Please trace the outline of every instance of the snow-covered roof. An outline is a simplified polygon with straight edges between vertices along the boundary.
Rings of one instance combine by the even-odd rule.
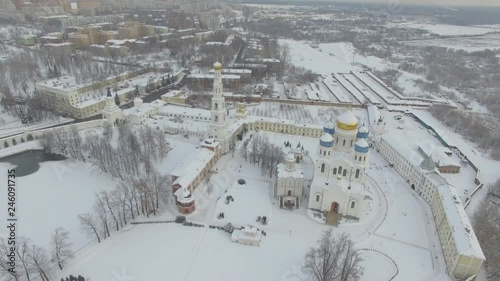
[[[369,131],[367,127],[363,125],[364,126],[361,126],[358,130],[359,133],[368,133]]]
[[[245,119],[248,123],[262,122],[266,122],[278,124],[287,124],[296,125],[294,126],[309,128],[314,129],[318,129],[322,130],[323,129],[321,125],[313,124],[309,124],[299,123],[298,121],[294,120],[284,119],[269,117],[250,115]]]
[[[301,166],[296,164],[295,169],[296,170],[290,171],[286,169],[286,165],[282,163],[281,163],[277,165],[277,177],[280,178],[298,178],[303,179],[304,177],[303,170]]]
[[[459,158],[448,148],[443,146],[432,146],[420,145],[418,148],[421,153],[428,157],[432,157],[432,160],[439,166],[460,166]]]
[[[214,79],[214,75],[212,74],[190,74],[189,73],[188,78],[199,79]],[[222,74],[221,77],[222,79],[233,80],[238,80],[240,79],[240,75],[228,74]]]
[[[421,162],[420,167],[425,170],[430,171],[431,171],[435,170],[436,166],[431,157],[424,157],[424,160]]]
[[[295,161],[295,155],[293,153],[289,153],[286,157],[286,159],[291,161]]]
[[[159,114],[164,115],[172,114],[173,115],[193,116],[196,117],[206,118],[210,119],[211,115],[210,110],[195,108],[191,108],[180,106],[178,106],[167,104],[160,110]]]
[[[182,187],[188,187],[192,182],[212,159],[215,155],[215,152],[210,150],[206,148],[201,147],[196,149],[192,153],[192,158],[187,159],[178,166],[171,174],[179,177],[173,182],[173,185],[179,184]]]
[[[457,251],[460,254],[472,256],[485,260],[485,258],[476,236],[475,234],[458,195],[457,195],[455,187],[448,185],[438,187],[438,192],[441,199],[448,224],[452,230],[452,235],[456,245]]]

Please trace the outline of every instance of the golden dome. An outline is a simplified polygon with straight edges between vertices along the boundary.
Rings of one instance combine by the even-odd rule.
[[[349,110],[338,117],[336,126],[340,129],[348,131],[356,130],[358,126],[358,120],[354,114]]]
[[[222,64],[217,61],[213,66],[214,70],[222,70]]]

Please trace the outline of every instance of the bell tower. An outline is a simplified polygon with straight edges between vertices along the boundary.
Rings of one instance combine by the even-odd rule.
[[[223,94],[222,71],[222,63],[216,62],[213,67],[214,69],[213,96],[211,102],[211,118],[210,137],[214,138],[221,144],[223,153],[227,153],[229,150],[229,136],[227,126],[228,128],[228,121],[227,110],[225,104],[225,100]]]

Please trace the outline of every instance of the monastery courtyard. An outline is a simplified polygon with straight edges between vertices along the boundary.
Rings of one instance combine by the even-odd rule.
[[[230,235],[220,230],[183,226],[176,224],[145,224],[132,226],[128,231],[118,234],[116,238],[105,242],[105,247],[91,247],[85,251],[92,251],[94,258],[82,261],[78,268],[90,269],[103,263],[103,256],[98,253],[109,247],[113,248],[115,257],[105,262],[116,264],[118,270],[127,264],[125,260],[118,258],[132,252],[141,257],[153,256],[152,260],[142,258],[126,266],[128,274],[142,280],[153,278],[153,273],[146,269],[163,270],[175,280],[225,280],[229,279],[248,280],[306,280],[300,269],[305,253],[319,238],[323,230],[332,227],[316,220],[307,210],[307,204],[302,204],[300,208],[292,211],[279,208],[277,199],[273,198],[273,185],[268,175],[261,175],[260,168],[244,161],[239,151],[240,141],[233,157],[229,154],[223,156],[213,169],[211,193],[207,195],[207,184],[203,183],[192,193],[198,198],[203,198],[194,214],[186,216],[189,221],[207,225],[225,225],[228,221],[237,226],[251,224],[267,232],[259,247],[250,247],[231,242]],[[364,213],[359,222],[346,222],[333,229],[335,233],[347,232],[370,262],[365,264],[365,273],[362,280],[387,280],[396,275],[393,280],[405,280],[426,281],[438,276],[444,276],[445,268],[429,205],[414,194],[403,179],[385,161],[378,153],[372,152],[368,183],[373,194],[373,202],[370,206],[371,212]],[[173,205],[172,210],[164,213],[158,220],[172,219],[178,214]],[[306,165],[312,165],[312,161],[306,159],[304,166],[306,183],[313,176]],[[270,140],[282,145],[284,135],[273,133],[265,133],[274,135]],[[266,216],[269,220],[267,226],[255,221],[257,216]],[[108,280],[113,277],[109,272],[97,277],[101,280]],[[159,265],[175,262],[178,266],[167,269]],[[235,200],[226,205],[226,195],[232,195]],[[225,213],[225,219],[216,218],[221,211]],[[220,266],[212,266],[214,256]],[[238,185],[238,179],[244,179],[246,184]],[[142,237],[147,232],[147,241]],[[253,268],[242,268],[247,264]],[[177,149],[175,145],[171,154]]]

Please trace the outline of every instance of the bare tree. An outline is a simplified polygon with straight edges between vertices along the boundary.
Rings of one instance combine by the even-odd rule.
[[[116,215],[115,216],[116,210],[115,211],[116,206],[114,200],[111,198],[107,191],[103,191],[102,193],[101,191],[102,200],[107,208],[113,219],[115,223],[116,229],[118,232],[119,228],[119,222]]]
[[[105,239],[110,236],[108,220],[108,215],[106,206],[99,194],[95,193],[95,199],[94,208],[93,208],[98,218],[102,228],[102,232],[104,239]]]
[[[82,214],[78,216],[79,222],[80,220],[81,229],[86,233],[91,235],[93,234],[95,235],[98,242],[100,244],[101,240],[99,233],[99,228],[95,219],[90,213],[85,213],[87,214]]]
[[[30,274],[34,273],[34,270],[29,261],[28,252],[28,250],[30,246],[30,240],[23,237],[20,237],[17,242],[16,244],[15,251],[17,259],[18,260],[20,261],[21,268],[26,278],[26,280],[30,281],[32,279],[32,275]]]
[[[27,255],[29,259],[29,262],[33,268],[37,271],[42,281],[49,281],[49,277],[48,276],[50,268],[50,259],[49,259],[45,250],[37,245],[31,244],[29,248],[26,251]]]
[[[353,243],[348,234],[342,234],[337,237],[333,235],[333,231],[329,229],[323,232],[321,239],[318,242],[316,247],[312,247],[305,256],[305,262],[302,269],[304,273],[308,274],[315,281],[355,281],[359,280],[363,273],[363,268],[361,265],[362,259],[358,251],[354,248]]]
[[[57,227],[51,237],[51,245],[52,249],[51,256],[52,261],[57,263],[58,267],[62,270],[64,266],[65,260],[73,256],[73,252],[71,248],[71,244],[69,241],[69,232],[61,227]]]

